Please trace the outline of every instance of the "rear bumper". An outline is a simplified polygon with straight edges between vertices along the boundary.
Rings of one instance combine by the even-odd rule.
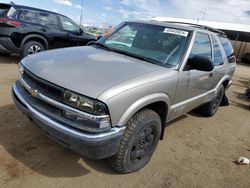
[[[25,99],[20,93],[16,84],[14,84],[12,90],[12,96],[14,101],[18,108],[35,122],[45,135],[47,136],[61,145],[70,149],[89,158],[96,159],[101,159],[109,157],[113,155],[117,152],[118,144],[123,134],[125,127],[113,128],[108,131],[100,133],[90,133],[68,128],[64,126],[58,122],[44,115],[33,108]]]
[[[16,47],[10,38],[6,37],[0,37],[0,52],[3,53],[9,53],[7,54],[16,53],[20,53],[20,49]]]

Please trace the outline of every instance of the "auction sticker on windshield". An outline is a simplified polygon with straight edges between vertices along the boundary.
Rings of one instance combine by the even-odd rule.
[[[164,33],[166,33],[178,35],[186,37],[188,36],[188,32],[186,31],[175,29],[169,28],[165,28],[163,32]]]

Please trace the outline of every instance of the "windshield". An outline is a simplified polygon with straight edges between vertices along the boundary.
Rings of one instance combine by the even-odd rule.
[[[173,67],[177,65],[180,57],[182,57],[185,45],[189,36],[189,31],[168,27],[149,24],[137,23],[124,23],[114,31],[111,35],[102,38],[97,42],[106,46],[113,51],[123,53],[129,55],[133,57],[137,57],[146,61],[160,64]]]

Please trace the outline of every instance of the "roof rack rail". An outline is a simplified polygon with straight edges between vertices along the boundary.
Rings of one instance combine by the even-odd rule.
[[[226,35],[226,33],[220,30],[216,29],[215,28],[203,25],[196,24],[183,22],[168,21],[163,21],[166,23],[173,23],[180,24],[189,25],[194,27],[203,29],[217,33],[222,35]]]

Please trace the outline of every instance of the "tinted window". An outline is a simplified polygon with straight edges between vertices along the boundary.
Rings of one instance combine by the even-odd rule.
[[[58,20],[56,15],[48,13],[41,13],[43,12],[39,13],[39,18],[41,26],[42,25],[46,24],[51,26],[55,26],[58,27]]]
[[[0,5],[0,17],[6,17],[7,14],[10,8],[10,6],[6,5]]]
[[[191,52],[190,57],[191,58],[196,55],[209,58],[212,58],[212,53],[211,44],[210,40],[209,35],[201,33],[197,33],[196,36],[193,47]]]
[[[227,38],[223,37],[219,37],[222,43],[224,49],[226,53],[227,57],[230,57],[234,55],[234,51],[231,43]]]
[[[223,60],[221,52],[219,45],[217,41],[213,36],[212,38],[214,53],[214,65],[221,65],[223,64]]]
[[[60,19],[62,24],[63,29],[69,31],[74,32],[78,32],[79,30],[79,28],[69,19],[65,17],[61,17],[60,15]]]
[[[44,25],[57,26],[58,28],[58,21],[56,15],[44,12],[41,12],[33,10],[21,10],[19,17],[19,19],[26,22],[40,24],[40,25]]]

